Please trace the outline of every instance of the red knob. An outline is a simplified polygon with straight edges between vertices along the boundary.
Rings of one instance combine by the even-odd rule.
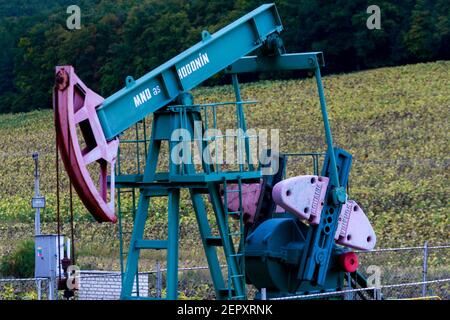
[[[355,272],[358,268],[359,264],[358,257],[354,252],[347,252],[345,253],[340,255],[339,258],[339,262],[340,266],[344,271],[349,272]]]

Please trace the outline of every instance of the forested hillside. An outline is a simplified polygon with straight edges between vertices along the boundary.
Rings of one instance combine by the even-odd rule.
[[[106,96],[121,88],[126,75],[140,76],[198,41],[203,28],[213,32],[261,4],[270,1],[250,0],[209,1],[205,0],[133,0],[108,1],[104,0],[61,0],[30,0],[0,1],[0,108],[0,112],[16,112],[51,107],[51,92],[54,65],[71,64],[75,66],[78,74],[93,89]],[[404,0],[394,1],[380,0],[376,3],[381,9],[381,30],[369,30],[366,26],[368,1],[362,0],[348,1],[281,0],[275,1],[285,27],[283,34],[288,51],[324,50],[327,65],[325,72],[345,72],[368,68],[450,58],[450,2],[446,0]],[[70,30],[66,29],[67,5],[77,4],[81,10],[81,30]],[[208,83],[222,83],[226,81],[219,76]],[[289,74],[284,76],[295,77],[299,75]]]

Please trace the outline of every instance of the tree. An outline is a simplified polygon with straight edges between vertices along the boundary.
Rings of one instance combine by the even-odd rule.
[[[33,277],[34,273],[35,255],[34,241],[30,240],[25,240],[18,245],[17,249],[10,253],[10,254],[3,257],[0,263],[0,274],[3,276],[21,278],[28,278]]]
[[[435,18],[434,2],[427,0],[418,0],[412,11],[410,28],[405,35],[404,38],[405,45],[408,51],[418,60],[429,60],[435,58],[438,53],[436,44],[439,44],[439,36],[437,32],[434,20]]]
[[[106,97],[124,86],[124,80],[127,75],[139,77],[201,40],[201,31],[206,29],[212,33],[267,1],[261,0],[241,0],[219,1],[195,0],[147,0],[139,1],[127,0],[109,1],[83,0],[79,2],[82,14],[82,29],[69,31],[65,26],[67,5],[72,4],[72,0],[30,1],[0,2],[0,112],[17,112],[50,107],[55,65],[73,64],[77,73],[89,87]],[[446,0],[380,0],[376,2],[381,9],[381,30],[370,30],[366,29],[367,7],[372,3],[366,0],[345,1],[301,0],[275,0],[284,26],[283,37],[288,52],[324,51],[326,66],[324,73],[343,72],[390,65],[450,58],[450,2]],[[205,84],[226,83],[230,78],[218,76]],[[247,75],[240,80],[256,80],[265,75]],[[287,77],[304,76],[300,73],[275,73]]]

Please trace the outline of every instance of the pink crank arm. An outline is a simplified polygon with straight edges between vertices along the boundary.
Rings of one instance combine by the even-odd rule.
[[[259,183],[242,184],[242,207],[244,215],[243,219],[245,224],[250,224],[254,223],[254,221],[263,183],[261,179],[261,182]],[[230,211],[238,212],[240,204],[239,201],[239,193],[235,192],[230,192],[232,193],[227,194],[227,206]],[[238,190],[238,184],[228,184],[228,190]],[[277,205],[275,212],[281,212],[284,210]]]
[[[243,219],[245,224],[254,222],[254,220],[261,190],[262,182],[258,183],[253,183],[247,184],[243,183],[241,186],[242,190],[242,199]],[[240,208],[239,197],[239,192],[231,192],[227,194],[227,206],[230,211],[238,212]],[[228,191],[234,190],[238,190],[238,184],[228,184],[227,187]]]
[[[56,130],[58,146],[64,166],[78,195],[88,210],[98,222],[116,222],[114,196],[114,168],[119,144],[119,140],[106,141],[103,131],[96,112],[96,108],[101,105],[104,99],[86,86],[76,75],[72,66],[57,66],[56,71],[56,82],[54,90],[54,106]],[[87,167],[92,164],[99,164],[98,189],[91,176]],[[107,169],[110,165],[110,199],[108,203]],[[79,139],[84,140],[85,148],[81,149]],[[78,135],[77,127],[79,127],[81,136]]]
[[[324,177],[312,175],[307,175],[303,176],[298,176],[281,181],[276,184],[272,192],[272,196],[275,203],[287,211],[295,215],[302,220],[308,220],[310,224],[316,225],[320,223],[320,217],[323,206],[329,179],[328,177]]]
[[[338,244],[360,250],[372,250],[376,243],[376,235],[367,217],[359,205],[354,200],[349,200],[342,206],[338,222],[338,227],[335,235],[335,239]]]

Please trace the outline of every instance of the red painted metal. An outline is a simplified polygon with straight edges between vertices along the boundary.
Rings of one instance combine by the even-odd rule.
[[[346,272],[354,272],[358,269],[359,263],[358,256],[353,252],[348,252],[341,254],[339,257],[339,264],[342,269]]]
[[[72,66],[57,66],[56,71],[56,81],[54,91],[54,103],[55,122],[58,146],[64,166],[77,193],[85,206],[98,222],[116,222],[117,218],[114,212],[115,206],[114,197],[114,165],[116,160],[119,143],[117,138],[111,141],[106,140],[96,113],[96,108],[101,105],[104,99],[86,86],[76,75]],[[91,177],[88,165],[99,164],[98,188]],[[108,189],[107,178],[108,164],[110,168],[110,193],[108,202]],[[85,146],[82,150],[79,140],[84,141]]]

